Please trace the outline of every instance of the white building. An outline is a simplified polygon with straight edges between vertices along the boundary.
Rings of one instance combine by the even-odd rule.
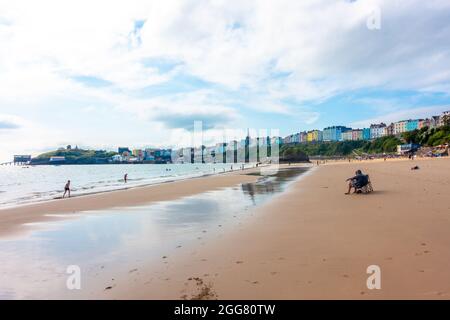
[[[387,134],[386,125],[387,124],[381,123],[379,124],[372,124],[370,127],[370,138],[373,139],[381,138]]]

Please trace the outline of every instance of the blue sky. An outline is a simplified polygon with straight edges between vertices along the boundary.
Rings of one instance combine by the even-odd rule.
[[[0,162],[9,160],[12,154],[23,153],[35,154],[69,144],[95,148],[115,149],[119,145],[139,148],[149,146],[185,146],[191,143],[190,130],[195,120],[203,120],[205,143],[214,143],[226,138],[236,138],[229,130],[243,134],[247,129],[278,129],[282,135],[333,125],[361,127],[380,121],[387,122],[434,115],[450,109],[450,3],[444,0],[348,1],[244,1],[140,1],[73,1],[63,2],[44,0],[38,3],[0,0]]]

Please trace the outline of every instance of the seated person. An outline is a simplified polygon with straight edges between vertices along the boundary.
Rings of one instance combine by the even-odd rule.
[[[368,182],[367,180],[367,176],[363,174],[361,170],[358,170],[355,172],[355,176],[352,177],[347,179],[346,181],[349,181],[348,190],[348,192],[344,194],[350,194],[352,188],[354,188],[354,192],[356,192],[357,189],[363,187]]]

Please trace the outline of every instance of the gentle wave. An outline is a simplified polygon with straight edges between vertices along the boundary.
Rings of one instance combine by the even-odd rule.
[[[231,164],[191,164],[155,165],[143,164],[141,165],[103,165],[37,166],[30,167],[29,170],[24,170],[20,167],[11,166],[0,168],[0,207],[11,206],[54,199],[62,196],[66,181],[71,179],[71,189],[72,195],[80,195],[124,189],[173,181],[221,173],[231,170]],[[123,182],[124,173],[128,173],[128,183]],[[241,168],[239,164],[232,166],[237,170]],[[246,164],[246,168],[254,165]]]

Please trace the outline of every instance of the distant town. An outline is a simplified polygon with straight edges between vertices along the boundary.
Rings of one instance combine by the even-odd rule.
[[[344,126],[330,126],[320,130],[301,131],[284,137],[261,137],[251,138],[249,134],[240,141],[222,142],[212,146],[208,146],[181,148],[176,150],[155,148],[137,149],[131,149],[127,147],[118,147],[117,151],[102,151],[84,150],[70,145],[52,152],[45,153],[34,158],[30,155],[15,155],[13,161],[6,164],[58,165],[63,164],[128,164],[145,163],[156,164],[179,163],[237,163],[262,162],[275,156],[281,146],[311,143],[351,141],[368,141],[390,136],[399,136],[406,132],[410,132],[424,128],[432,129],[442,127],[449,124],[450,116],[450,110],[439,115],[424,119],[412,119],[395,122],[388,125],[384,123],[374,124],[367,128],[362,128],[355,129]],[[399,152],[408,148],[399,146]]]

